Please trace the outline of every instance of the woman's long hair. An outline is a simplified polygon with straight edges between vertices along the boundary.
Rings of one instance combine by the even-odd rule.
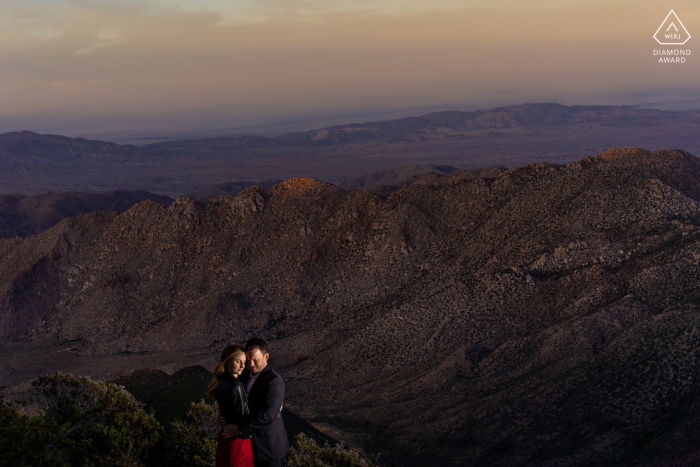
[[[220,359],[215,368],[214,373],[214,377],[209,384],[207,392],[208,397],[215,399],[216,397],[216,390],[219,384],[221,377],[225,370],[225,365],[236,353],[241,352],[245,353],[243,346],[235,345],[230,345],[225,348],[222,353]]]

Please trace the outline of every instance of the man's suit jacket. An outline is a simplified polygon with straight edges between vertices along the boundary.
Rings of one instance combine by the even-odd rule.
[[[280,411],[285,395],[284,383],[280,375],[271,368],[269,363],[258,375],[248,394],[248,403],[250,414],[245,423],[238,428],[242,436],[251,438],[253,450],[256,458],[262,460],[284,459],[288,449],[288,440]],[[247,369],[240,377],[240,381],[246,386],[250,377],[250,373]]]

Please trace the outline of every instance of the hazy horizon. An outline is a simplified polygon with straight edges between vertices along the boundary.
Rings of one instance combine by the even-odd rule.
[[[684,64],[659,64],[651,52],[661,47],[651,38],[672,7],[692,36],[700,31],[700,6],[687,0],[666,5],[639,1],[488,2],[361,0],[341,2],[310,0],[208,0],[197,2],[154,0],[5,0],[0,10],[0,132],[22,130],[78,136],[110,136],[116,140],[239,131],[261,134],[283,133],[344,123],[396,118],[442,110],[473,110],[533,102],[555,102],[565,105],[632,105],[678,110],[700,106],[700,86],[696,85],[700,66],[692,53]],[[682,47],[693,51],[693,39]]]

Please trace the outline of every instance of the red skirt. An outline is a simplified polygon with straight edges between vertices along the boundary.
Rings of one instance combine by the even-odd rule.
[[[251,443],[250,439],[236,438],[225,438],[221,432],[218,442],[216,460],[216,467],[254,467]]]

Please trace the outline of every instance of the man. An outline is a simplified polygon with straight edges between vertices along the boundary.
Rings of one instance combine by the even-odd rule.
[[[269,354],[267,342],[263,338],[259,337],[249,340],[245,346],[248,369],[241,374],[240,379],[247,391],[250,415],[242,426],[228,425],[224,426],[224,437],[233,437],[238,435],[251,438],[255,467],[282,467],[288,448],[288,440],[282,419],[281,412],[284,396],[284,384],[281,376],[268,365]]]

